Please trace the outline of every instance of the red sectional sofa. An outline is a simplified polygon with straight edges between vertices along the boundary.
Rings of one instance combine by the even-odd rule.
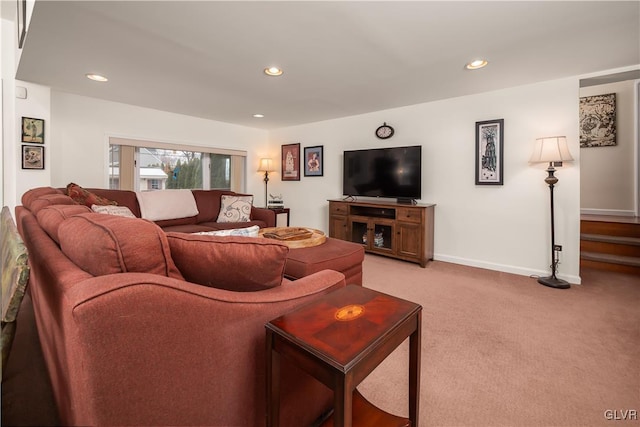
[[[68,203],[68,197],[55,189],[34,189],[23,195],[22,206],[16,207],[16,222],[29,252],[30,276],[29,286],[41,345],[52,384],[61,423],[65,425],[167,425],[262,426],[265,422],[265,322],[345,285],[344,274],[330,270],[322,270],[293,281],[284,278],[284,267],[289,248],[267,239],[207,236],[162,231],[159,225],[147,220],[95,213],[85,206]],[[281,426],[308,426],[331,407],[332,394],[327,388],[284,360],[282,364]],[[130,193],[102,190],[101,195],[136,210]],[[165,227],[206,224],[212,216],[189,220],[190,224],[173,224]],[[206,194],[194,192],[199,206]]]

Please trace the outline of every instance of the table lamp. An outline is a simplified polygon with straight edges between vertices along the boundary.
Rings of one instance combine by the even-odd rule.
[[[262,158],[259,165],[258,172],[264,172],[264,178],[263,180],[265,184],[265,209],[267,206],[267,196],[268,192],[267,190],[268,186],[269,176],[268,178],[269,172],[274,172],[273,166],[273,162],[271,158]]]

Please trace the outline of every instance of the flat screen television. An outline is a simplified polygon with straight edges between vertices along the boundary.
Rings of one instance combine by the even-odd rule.
[[[422,157],[421,152],[422,146],[399,147],[344,151],[343,184],[343,194],[347,196],[357,196],[374,197],[397,198],[399,202],[409,203],[415,199],[421,199],[421,163]]]

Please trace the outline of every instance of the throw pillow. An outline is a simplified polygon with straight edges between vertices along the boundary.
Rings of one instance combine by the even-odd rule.
[[[254,225],[254,226],[242,228],[222,230],[210,231],[201,232],[193,233],[191,234],[202,235],[225,236],[234,236],[255,237],[259,237],[259,231],[260,229],[258,225]]]
[[[234,291],[258,291],[280,286],[284,276],[284,270],[289,247],[261,238],[210,236],[189,234],[174,232],[168,232],[167,236],[173,260],[185,279],[190,282],[212,287]]]
[[[95,205],[95,204],[91,206],[92,211],[99,213],[120,216],[131,218],[136,218],[129,208],[125,206],[103,205]]]
[[[93,193],[74,183],[69,183],[66,188],[67,190],[67,195],[73,199],[76,203],[90,207],[95,204],[96,205],[117,205],[117,202],[104,198]]]
[[[219,214],[216,222],[224,223],[237,222],[249,222],[250,218],[253,196],[241,196],[221,195],[221,205]]]
[[[58,229],[61,251],[79,267],[93,276],[99,276],[117,273],[134,272],[149,273],[184,280],[171,257],[166,235],[162,229],[152,222],[137,218],[128,218],[91,212],[74,216],[63,221]]]

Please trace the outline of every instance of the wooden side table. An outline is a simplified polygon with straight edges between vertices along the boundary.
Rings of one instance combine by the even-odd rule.
[[[289,227],[290,225],[290,208],[271,207],[267,209],[274,211],[276,215],[276,227],[281,227],[285,225],[281,224],[280,225],[278,218],[280,214],[286,214],[286,226]]]
[[[409,420],[405,425],[418,426],[421,333],[421,306],[417,304],[359,286],[351,285],[316,299],[313,303],[266,323],[267,351],[266,381],[267,385],[267,427],[279,426],[279,393],[280,359],[283,358],[297,365],[334,391],[334,404],[333,425],[337,427],[352,427],[354,418],[365,425],[373,425],[354,412],[363,405],[354,405],[354,393],[357,386],[392,352],[409,336],[410,342],[409,369]],[[402,420],[399,416],[391,418]]]

